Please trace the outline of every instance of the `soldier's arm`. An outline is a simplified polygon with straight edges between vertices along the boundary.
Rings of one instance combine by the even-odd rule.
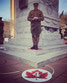
[[[27,18],[28,21],[32,21],[33,19],[31,12],[30,10],[28,17]]]
[[[44,20],[44,16],[42,12],[41,12],[39,17],[39,21],[43,21]]]

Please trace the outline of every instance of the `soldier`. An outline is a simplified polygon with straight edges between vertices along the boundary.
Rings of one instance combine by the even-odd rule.
[[[34,9],[30,11],[28,17],[28,21],[32,22],[31,23],[31,31],[32,35],[33,47],[30,48],[32,49],[38,50],[38,44],[41,31],[41,21],[45,20],[44,19],[44,17],[42,11],[38,9],[39,2],[38,4],[38,2],[34,2],[36,3],[33,3]]]

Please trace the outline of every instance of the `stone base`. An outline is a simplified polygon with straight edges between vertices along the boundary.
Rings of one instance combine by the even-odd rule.
[[[20,46],[22,47],[18,46],[17,47],[15,46],[9,45],[6,47],[6,45],[4,45],[6,48],[5,50],[0,50],[0,51],[7,54],[10,54],[5,56],[7,56],[14,59],[18,60],[24,63],[37,68],[41,67],[51,62],[53,62],[57,60],[61,59],[65,57],[67,57],[67,45],[59,45],[51,47],[47,47],[44,49],[43,47],[42,50],[30,50],[29,47],[24,47]]]

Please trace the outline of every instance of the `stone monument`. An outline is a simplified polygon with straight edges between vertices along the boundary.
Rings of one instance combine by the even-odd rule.
[[[8,49],[6,51],[2,51],[9,54],[15,57],[12,58],[17,58],[15,59],[20,60],[25,63],[35,67],[39,67],[43,66],[48,63],[51,62],[55,61],[64,57],[66,57],[67,49],[66,51],[67,45],[64,44],[64,40],[60,38],[62,37],[60,36],[59,31],[59,27],[58,12],[59,0],[25,0],[27,2],[23,2],[24,0],[16,0],[16,38],[14,39],[10,39],[8,43],[3,45]],[[41,23],[42,25],[41,24],[42,28],[41,26],[42,31],[40,37],[39,48],[42,48],[42,50],[33,50],[33,51],[29,49],[32,45],[32,39],[30,31],[30,23],[27,19],[27,18],[29,11],[33,9],[33,3],[34,1],[38,1],[39,3],[39,8],[42,12],[43,10],[44,17],[44,21]],[[25,6],[22,6],[23,3],[25,3]],[[21,5],[20,7],[20,3],[21,1]]]

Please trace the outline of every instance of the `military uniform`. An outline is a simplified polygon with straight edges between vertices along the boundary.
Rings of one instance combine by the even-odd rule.
[[[39,36],[39,35],[41,32],[41,21],[45,20],[44,19],[44,17],[42,11],[41,12],[38,8],[38,10],[31,10],[28,16],[28,21],[32,22],[31,23],[31,31],[32,35],[34,35]],[[31,20],[35,17],[39,17],[38,18],[37,20]]]

